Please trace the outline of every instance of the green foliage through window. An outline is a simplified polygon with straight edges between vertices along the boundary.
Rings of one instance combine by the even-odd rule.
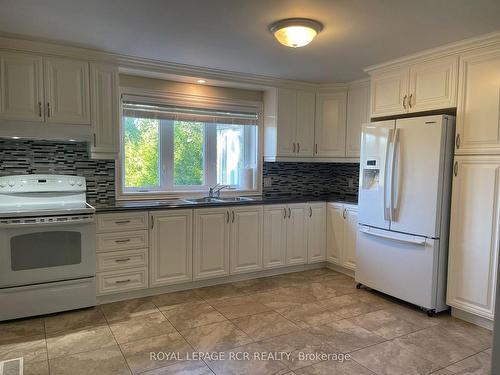
[[[196,122],[174,121],[174,185],[203,185],[204,181],[203,167],[204,161],[204,132],[205,124],[200,122]]]

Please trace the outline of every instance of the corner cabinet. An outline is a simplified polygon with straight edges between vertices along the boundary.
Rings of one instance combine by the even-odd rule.
[[[183,282],[191,281],[193,277],[192,268],[192,230],[193,210],[166,210],[150,212],[150,222],[152,227],[150,231],[150,250],[149,254],[150,258],[149,262],[150,266],[150,287],[154,287],[175,284]]]
[[[443,58],[419,62],[409,66],[404,66],[378,71],[371,72],[371,114],[372,118],[456,107],[457,103],[458,56]]]
[[[500,156],[456,156],[455,161],[451,213],[449,248],[447,304],[458,309],[492,320],[494,315],[500,233]]]
[[[455,154],[500,154],[500,48],[481,49],[461,56],[459,91],[456,125],[457,136]]]
[[[358,221],[358,210],[356,205],[337,203],[327,203],[327,261],[352,270],[356,269],[356,245]]]
[[[362,124],[368,123],[370,120],[370,87],[369,82],[359,82],[351,85],[348,91],[347,104],[347,118],[346,131],[345,154],[346,157],[359,157],[360,155]]]

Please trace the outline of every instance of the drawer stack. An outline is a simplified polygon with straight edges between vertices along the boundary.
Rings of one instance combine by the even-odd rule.
[[[148,212],[126,212],[122,213],[101,214],[97,215],[96,257],[97,263],[97,295],[101,295],[131,291],[148,287]]]

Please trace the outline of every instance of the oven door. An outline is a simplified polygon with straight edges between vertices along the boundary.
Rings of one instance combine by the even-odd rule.
[[[4,288],[89,277],[95,276],[95,227],[93,214],[60,218],[37,218],[35,223],[31,220],[3,220],[0,225],[0,288]]]

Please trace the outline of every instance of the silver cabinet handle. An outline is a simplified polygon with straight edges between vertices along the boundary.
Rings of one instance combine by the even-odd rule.
[[[131,239],[123,239],[119,240],[115,240],[115,243],[126,243],[131,241]]]
[[[47,103],[47,117],[50,117],[50,103]]]
[[[230,216],[229,211],[226,211],[226,217],[227,215],[226,220],[226,221],[228,224],[230,220]]]
[[[38,107],[39,117],[42,117],[42,103],[40,102],[38,102]]]
[[[291,210],[292,209],[288,208],[289,213],[288,218],[291,218]]]
[[[412,108],[412,102],[413,94],[410,94],[408,104],[409,104],[409,108]]]
[[[98,146],[97,145],[96,138],[96,133],[93,133],[93,139],[94,147]]]
[[[315,154],[318,154],[318,145],[316,142],[315,147]]]
[[[284,209],[284,219],[288,218],[287,217],[286,206]]]
[[[129,257],[125,258],[123,258],[115,259],[115,262],[124,262],[129,261],[132,259]]]
[[[119,225],[126,224],[130,223],[130,220],[121,220],[119,221],[115,221],[115,224]]]
[[[297,152],[296,151],[296,145],[297,144],[293,143],[293,153]]]
[[[309,217],[312,217],[313,211],[312,212],[312,207],[309,207]]]
[[[407,95],[405,95],[403,99],[403,105],[404,109],[407,109],[406,105]]]
[[[124,279],[126,280],[117,280],[116,279],[115,284],[119,284],[131,282],[133,280],[129,279]]]
[[[151,229],[154,229],[154,216],[151,216]]]
[[[300,143],[297,143],[297,153],[300,153]]]
[[[458,174],[458,163],[459,162],[455,161],[453,169],[454,175],[457,176]]]
[[[343,213],[343,219],[346,219],[347,215],[347,209],[344,208]]]
[[[233,210],[232,212],[232,223],[234,223],[235,219],[235,214]]]
[[[461,134],[457,133],[456,138],[456,148],[459,149],[460,147],[461,140],[460,135]]]

